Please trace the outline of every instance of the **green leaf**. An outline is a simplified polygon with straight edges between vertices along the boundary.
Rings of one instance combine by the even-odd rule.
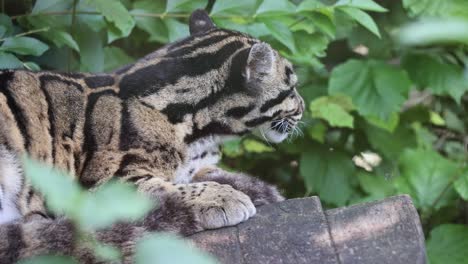
[[[113,25],[115,30],[111,30],[109,33],[109,43],[118,38],[127,37],[130,33],[135,25],[135,21],[123,4],[119,1],[113,0],[87,0],[87,4],[88,4],[96,8],[100,12],[101,12],[108,22]]]
[[[338,8],[352,18],[357,22],[366,28],[374,34],[380,38],[380,33],[378,28],[371,16],[357,8],[343,6]]]
[[[186,37],[189,36],[189,28],[186,24],[182,23],[175,19],[165,19],[164,21],[168,30],[169,36],[169,41],[172,42]]]
[[[402,152],[407,148],[416,147],[416,138],[414,133],[411,129],[407,127],[402,125],[398,126],[394,131],[390,131],[377,126],[367,124],[360,129],[364,130],[367,139],[373,148],[390,160],[398,159]]]
[[[97,256],[102,260],[109,261],[109,262],[118,263],[121,258],[121,254],[119,250],[116,248],[112,246],[101,243],[97,241],[96,242],[92,244],[92,248],[96,255]]]
[[[288,0],[263,0],[259,7],[258,8],[255,15],[260,16],[267,16],[284,15],[294,13],[296,9],[296,6]]]
[[[19,261],[18,264],[77,264],[78,262],[71,258],[72,257],[64,256],[60,256],[46,255],[44,256],[37,256],[24,260]]]
[[[219,15],[228,13],[232,15],[233,14],[245,14],[250,12],[254,12],[256,7],[256,1],[246,0],[238,0],[234,1],[230,0],[217,0],[214,4],[211,12],[210,15]]]
[[[379,12],[384,12],[388,11],[388,10],[371,0],[341,0],[336,3],[335,2],[335,6],[345,6],[352,7],[364,10]]]
[[[293,35],[287,26],[284,24],[275,20],[271,19],[272,20],[265,20],[264,23],[266,26],[270,31],[271,35],[281,43],[287,47],[291,52],[295,52],[296,48]]]
[[[348,113],[348,111],[351,111],[354,107],[349,97],[341,95],[331,96],[320,97],[311,102],[310,106],[310,110],[312,114],[312,117],[321,118],[327,121],[331,126],[342,127],[346,127],[353,128],[353,116]]]
[[[138,264],[170,263],[179,263],[202,264],[212,264],[217,263],[215,259],[205,253],[200,251],[185,241],[170,234],[159,233],[159,234],[148,235],[138,242],[135,258],[135,262]]]
[[[5,40],[0,48],[1,51],[6,51],[16,53],[22,55],[29,55],[38,56],[42,55],[45,51],[49,49],[48,45],[47,45],[40,41],[34,38],[28,37],[10,37]]]
[[[105,47],[104,50],[104,59],[105,63],[104,67],[104,71],[108,71],[116,69],[124,65],[132,63],[134,60],[121,49],[117,47]]]
[[[312,34],[308,34],[303,31],[301,32],[296,32],[294,35],[294,42],[298,44],[296,44],[297,51],[297,55],[304,58],[308,58],[312,56],[321,57],[325,57],[325,51],[330,41],[323,34],[317,33]]]
[[[424,212],[429,210],[433,207],[438,209],[450,203],[454,198],[453,188],[450,187],[452,179],[460,172],[455,163],[443,157],[433,150],[413,149],[407,149],[401,156],[399,160],[401,171],[401,175],[395,179],[395,183],[397,190],[401,193],[407,193],[412,197],[416,207],[420,209]],[[446,190],[447,186],[450,189]]]
[[[240,24],[235,22],[230,19],[215,18],[214,21],[217,26],[221,28],[231,29],[234,30],[247,33],[248,34],[257,38],[265,36],[270,35],[270,33],[267,27],[262,23],[258,23]]]
[[[327,149],[321,145],[315,145],[302,154],[300,162],[300,172],[305,182],[308,193],[318,193],[322,201],[338,206],[344,206],[350,198],[352,194],[351,182],[351,178],[355,170],[350,157],[347,157],[343,152],[332,149]]]
[[[394,189],[392,180],[385,179],[385,178],[379,175],[375,175],[361,171],[357,175],[361,187],[369,196],[370,200],[376,200],[383,199],[394,194],[395,190]]]
[[[102,72],[104,69],[104,43],[103,38],[100,33],[95,32],[85,24],[79,24],[76,28],[76,40],[80,48],[80,62],[81,60],[80,69],[81,71],[90,72]]]
[[[405,72],[397,67],[391,66],[381,61],[368,60],[369,61],[350,60],[334,68],[331,75],[329,86],[330,95],[340,93],[350,96],[359,113],[365,116],[374,116],[384,120],[388,120],[394,112],[399,112],[407,96],[411,83]]]
[[[332,39],[334,38],[336,32],[336,28],[334,23],[332,19],[329,17],[325,15],[320,14],[316,14],[310,18],[314,26],[316,27],[322,32]]]
[[[465,167],[464,170],[457,180],[454,183],[454,185],[455,189],[462,198],[466,201],[468,201],[468,168]]]
[[[394,42],[389,34],[386,30],[383,30],[380,38],[375,35],[368,30],[363,27],[354,27],[348,36],[348,44],[353,50],[359,46],[363,46],[367,48],[367,54],[363,55],[370,58],[375,58],[385,60],[389,60],[394,54]]]
[[[142,217],[152,208],[154,203],[152,201],[142,194],[137,192],[134,186],[117,182],[112,182],[104,185],[92,193],[88,193],[82,198],[82,202],[77,209],[76,217],[80,225],[87,229],[97,229],[105,227],[119,221],[133,221]]]
[[[318,0],[303,0],[298,6],[296,11],[298,12],[311,11],[318,11],[326,6]]]
[[[308,127],[307,131],[309,136],[313,139],[323,144],[325,141],[325,137],[327,130],[327,126],[322,122],[316,122],[315,124],[309,127]]]
[[[256,153],[271,152],[272,152],[276,150],[270,146],[268,146],[265,144],[256,140],[250,139],[246,139],[243,143],[244,149],[248,152]]]
[[[25,157],[23,160],[23,165],[26,176],[30,181],[34,188],[43,194],[48,208],[53,212],[57,214],[65,213],[73,215],[74,209],[82,196],[82,190],[77,182],[73,181],[72,176],[66,174],[41,163]],[[67,196],[67,200],[63,198]]]
[[[12,54],[3,52],[0,52],[0,69],[8,69],[23,68],[23,64],[17,57]]]
[[[468,247],[468,228],[466,225],[444,224],[431,230],[426,246],[429,260],[431,264],[466,264],[466,260],[468,259],[468,251],[466,250]]]
[[[137,27],[143,30],[149,34],[148,41],[154,41],[162,43],[166,43],[169,42],[168,34],[168,30],[164,21],[160,18],[147,17],[141,16],[137,16],[139,15],[148,13],[148,9],[135,9],[131,11],[131,14],[137,15],[136,18],[136,23]],[[136,3],[142,3],[141,1],[135,3],[135,6],[141,8],[146,6],[139,7],[142,5]],[[158,11],[149,10],[156,13]],[[153,7],[155,10],[159,7]],[[161,3],[159,2],[153,2],[156,3]],[[145,3],[147,2],[142,2]]]
[[[240,139],[236,139],[234,140],[230,140],[223,143],[223,147],[222,149],[224,154],[229,157],[237,157],[243,154],[243,150],[241,145],[241,141]]]
[[[439,126],[443,126],[445,125],[445,121],[437,112],[431,111],[430,112],[430,122],[435,125]]]
[[[44,12],[57,11],[62,11],[70,9],[72,5],[73,0],[36,0],[34,4],[34,6],[31,12],[32,14],[36,14]]]
[[[372,116],[365,116],[366,120],[371,124],[382,129],[386,130],[391,133],[395,130],[399,123],[399,114],[397,113],[392,113],[388,119],[387,120],[383,120],[377,117],[370,115]]]
[[[445,62],[433,56],[424,54],[411,54],[404,57],[402,61],[402,65],[407,71],[412,81],[417,84],[419,88],[428,89],[435,94],[440,95],[450,95],[459,103],[462,95],[468,90],[468,79],[465,75],[462,68],[456,65]]]
[[[10,17],[5,14],[1,13],[0,14],[0,24],[2,28],[3,34],[1,34],[1,37],[10,36],[12,33],[13,35],[14,29],[13,24]]]
[[[400,29],[395,38],[403,45],[414,46],[441,44],[468,44],[468,21],[448,20],[433,20],[435,19],[427,20],[428,19],[416,22],[407,25]]]
[[[49,30],[49,31],[43,34],[41,34],[41,36],[53,42],[59,48],[65,45],[73,49],[78,52],[80,51],[77,43],[69,33],[64,31],[56,30]]]
[[[466,7],[466,0],[403,0],[403,6],[408,10],[410,15],[413,16],[438,17],[445,18],[455,18],[468,19],[468,10]]]
[[[25,62],[23,65],[26,69],[34,71],[38,71],[41,70],[40,66],[33,62]]]
[[[431,132],[430,130],[425,127],[421,125],[422,124],[418,122],[412,124],[411,127],[416,135],[417,143],[418,148],[430,150],[432,149],[435,142],[437,141],[438,137]]]
[[[197,9],[204,9],[208,2],[208,0],[167,0],[166,11],[167,13],[174,12],[190,12]]]
[[[107,27],[106,21],[104,17],[105,16],[94,14],[81,14],[78,16],[76,16],[76,25],[85,24],[91,29],[95,32],[99,32]],[[76,7],[77,12],[84,12],[82,13],[91,12],[96,12],[96,9],[92,6],[87,3],[87,1],[78,1],[78,3]]]
[[[461,117],[459,117],[453,112],[449,109],[447,108],[443,110],[443,119],[445,120],[447,128],[462,133],[460,134],[465,134],[466,132],[465,126],[463,120],[462,122]]]

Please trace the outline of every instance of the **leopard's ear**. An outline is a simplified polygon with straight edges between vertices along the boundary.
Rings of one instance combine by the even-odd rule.
[[[200,33],[202,33],[216,27],[205,10],[201,9],[197,9],[192,13],[190,17],[189,24],[190,34],[192,35]]]
[[[247,66],[245,72],[245,76],[248,81],[253,80],[259,80],[265,77],[274,73],[275,65],[276,58],[273,49],[268,44],[264,43],[255,43],[251,48],[248,57],[247,62]]]

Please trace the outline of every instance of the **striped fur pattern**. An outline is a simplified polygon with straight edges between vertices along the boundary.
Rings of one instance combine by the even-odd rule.
[[[68,171],[82,185],[92,190],[111,179],[116,179],[134,183],[140,191],[163,200],[161,208],[155,210],[139,223],[123,224],[98,233],[102,241],[121,247],[129,263],[135,239],[148,231],[161,230],[187,235],[203,230],[238,224],[255,214],[255,206],[283,199],[275,188],[245,175],[228,173],[215,167],[221,155],[217,146],[224,140],[240,136],[253,131],[260,131],[268,141],[277,142],[284,140],[296,125],[303,113],[304,103],[295,88],[297,80],[291,64],[267,44],[242,33],[216,28],[204,10],[197,10],[191,15],[190,28],[191,36],[161,48],[138,61],[108,74],[37,72],[18,70],[4,70],[0,75],[0,263],[11,263],[24,257],[53,252],[68,254],[94,262],[91,254],[73,243],[73,227],[66,219],[48,214],[41,195],[34,190],[24,178],[19,157],[26,153],[34,158]]]

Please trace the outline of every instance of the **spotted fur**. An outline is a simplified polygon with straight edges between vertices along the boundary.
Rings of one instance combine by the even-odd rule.
[[[72,226],[67,219],[49,214],[40,195],[29,184],[22,172],[20,156],[25,154],[69,172],[75,180],[91,190],[112,179],[135,183],[138,190],[161,200],[161,206],[138,223],[120,224],[97,234],[103,242],[115,245],[123,250],[125,260],[130,263],[135,240],[150,231],[163,230],[188,235],[202,230],[238,224],[255,214],[255,206],[283,199],[274,187],[244,175],[227,173],[215,167],[219,159],[218,145],[224,140],[258,130],[268,141],[279,142],[286,138],[302,116],[305,104],[295,89],[297,78],[292,69],[292,65],[267,44],[242,33],[216,28],[205,12],[198,10],[193,13],[190,22],[191,36],[166,46],[131,64],[108,74],[33,72],[21,70],[0,71],[0,224],[0,263],[11,263],[28,256],[55,252],[72,255],[86,263],[95,261],[91,253],[81,246],[74,243]]]

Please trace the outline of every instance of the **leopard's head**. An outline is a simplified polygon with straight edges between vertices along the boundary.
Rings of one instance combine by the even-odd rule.
[[[264,136],[266,140],[277,143],[283,141],[296,127],[304,112],[304,102],[296,89],[298,80],[291,63],[266,43],[240,32],[217,28],[206,12],[201,9],[192,13],[189,25],[191,36],[166,46],[162,49],[148,56],[126,76],[124,76],[121,83],[135,90],[126,90],[132,92],[137,91],[145,95],[140,98],[166,115],[169,122],[175,125],[182,123],[187,124],[189,128],[184,139],[187,143],[209,136],[215,136],[222,138],[257,131]]]
[[[190,31],[192,35],[198,35],[215,34],[215,32],[227,32],[227,35],[237,33],[236,40],[246,44],[232,58],[229,70],[230,80],[234,82],[235,86],[228,86],[236,92],[226,90],[225,97],[221,100],[223,103],[216,105],[215,111],[221,113],[214,119],[220,119],[223,123],[228,124],[237,132],[254,130],[262,135],[266,140],[276,143],[283,141],[296,128],[304,110],[304,101],[298,93],[296,88],[298,80],[291,63],[281,55],[268,44],[244,34],[217,28],[204,10],[197,10],[192,14],[190,22]]]

